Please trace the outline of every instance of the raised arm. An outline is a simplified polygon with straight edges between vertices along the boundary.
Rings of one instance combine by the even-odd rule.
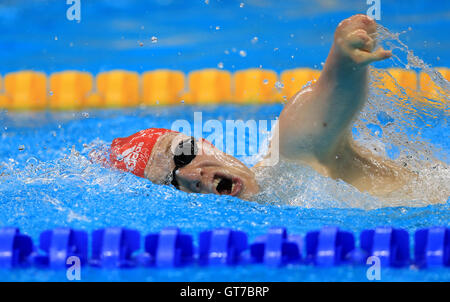
[[[364,15],[355,15],[341,22],[335,31],[334,42],[320,76],[316,83],[309,87],[298,92],[288,103],[283,110],[279,118],[280,150],[281,155],[288,158],[303,158],[307,160],[312,157],[316,158],[320,161],[327,161],[329,157],[334,157],[340,144],[349,134],[349,130],[354,118],[362,108],[367,99],[368,73],[368,63],[389,58],[391,53],[380,48],[376,51],[372,52],[375,44],[376,24],[373,20]]]
[[[369,151],[355,144],[351,136],[351,131],[352,122],[367,101],[368,83],[368,63],[389,58],[392,52],[379,48],[374,51],[376,30],[376,22],[364,15],[355,15],[341,22],[335,31],[334,42],[320,76],[316,83],[298,92],[287,104],[280,115],[278,127],[280,157],[305,162],[324,175],[337,179],[341,179],[353,185],[362,191],[367,191],[376,195],[383,195],[391,192],[402,186],[413,177],[411,173],[388,160],[374,155]]]

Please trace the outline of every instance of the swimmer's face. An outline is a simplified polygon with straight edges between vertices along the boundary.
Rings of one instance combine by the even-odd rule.
[[[221,151],[205,140],[193,140],[189,137],[183,134],[175,133],[167,133],[162,136],[155,145],[144,173],[146,178],[157,184],[173,184],[182,191],[196,193],[210,193],[235,196],[244,199],[248,199],[253,195],[257,193],[259,189],[253,172],[241,162],[235,158]]]

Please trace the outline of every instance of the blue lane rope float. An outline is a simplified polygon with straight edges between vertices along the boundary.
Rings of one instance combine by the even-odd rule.
[[[53,269],[62,268],[66,267],[67,258],[74,256],[79,257],[81,264],[85,264],[88,259],[88,233],[84,231],[78,231],[68,228],[54,228],[56,229],[44,231],[40,234],[39,247],[46,254],[42,255],[36,252],[33,258],[33,262],[38,266],[42,266],[49,267]]]
[[[373,230],[364,230],[360,235],[360,247],[367,253],[368,257],[372,256],[376,256],[380,258],[381,265],[385,267],[389,266],[394,267],[402,267],[410,264],[409,243],[409,235],[407,231],[400,229],[396,229],[389,227],[379,227]]]
[[[450,229],[442,227],[432,227],[434,228],[422,229],[417,230],[415,234],[415,256],[416,264],[421,268],[441,266],[450,266]]]
[[[92,233],[92,258],[90,264],[96,266],[107,268],[112,268],[133,267],[137,265],[137,259],[133,255],[140,247],[140,233],[135,230],[130,230],[125,228],[114,227],[96,230]]]
[[[307,261],[319,266],[331,266],[350,263],[351,261],[351,253],[355,248],[355,242],[353,234],[349,232],[339,230],[339,228],[326,226],[320,230],[307,233],[306,239]]]
[[[28,257],[32,252],[33,248],[33,244],[31,239],[29,236],[21,234],[18,228],[7,227],[0,229],[0,268],[11,268],[26,265]]]
[[[153,266],[160,268],[167,268],[184,266],[192,262],[194,249],[193,244],[192,236],[187,234],[182,234],[179,228],[173,227],[164,228],[160,233],[154,234],[150,234],[145,237],[145,251],[151,261],[146,262]]]
[[[299,235],[288,235],[286,229],[281,227],[270,228],[267,234],[256,238],[252,245],[250,247],[250,253],[254,263],[263,263],[269,266],[280,266],[293,263],[298,263],[302,258],[302,237]]]
[[[271,267],[277,267],[290,264],[313,265],[324,267],[343,265],[365,265],[370,256],[378,257],[382,266],[399,268],[413,265],[422,269],[434,267],[450,267],[450,227],[433,227],[417,230],[414,235],[414,260],[410,256],[410,247],[409,234],[406,230],[390,227],[379,227],[362,231],[359,235],[359,247],[355,245],[354,233],[331,226],[326,226],[309,232],[305,236],[289,234],[285,227],[271,227],[266,234],[255,238],[252,243],[248,243],[248,235],[242,231],[223,228],[208,230],[199,233],[199,245],[195,247],[192,235],[182,233],[180,229],[175,227],[165,228],[158,233],[147,234],[144,238],[143,252],[140,250],[142,237],[139,231],[116,227],[105,228],[93,231],[89,240],[89,232],[67,228],[57,228],[45,231],[40,234],[38,247],[34,245],[30,236],[20,233],[19,228],[9,227],[0,228],[0,269],[12,269],[18,267],[31,267],[56,269],[69,267],[71,263],[68,259],[74,256],[79,258],[81,265],[88,265],[109,269],[132,267],[172,268],[189,265],[212,266],[259,264]],[[87,255],[90,246],[92,256]]]
[[[245,258],[240,254],[248,248],[247,237],[247,233],[240,231],[236,231],[226,228],[213,229],[215,230],[201,232],[199,236],[199,263],[202,265],[233,265],[245,262]]]

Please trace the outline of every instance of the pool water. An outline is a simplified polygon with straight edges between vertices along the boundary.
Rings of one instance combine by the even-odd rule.
[[[32,1],[24,0],[7,1],[0,2],[0,26],[3,30],[0,39],[0,73],[29,69],[50,73],[72,69],[96,73],[107,70],[120,69],[142,72],[155,69],[166,68],[188,72],[198,69],[216,67],[222,62],[223,69],[231,71],[261,66],[279,72],[297,67],[321,68],[330,48],[335,28],[340,21],[354,14],[365,13],[369,7],[364,0],[321,0],[312,2],[308,0],[241,0],[211,0],[207,1],[157,0],[150,1],[132,0],[111,0],[82,1],[80,22],[66,20],[66,11],[69,7],[65,1],[51,0]],[[393,32],[400,33],[417,55],[433,66],[450,66],[449,42],[448,33],[444,29],[450,27],[450,1],[405,0],[382,1],[381,19],[380,23],[390,28]]]
[[[328,202],[328,207],[320,209],[271,202],[263,203],[244,201],[233,197],[182,193],[169,186],[159,186],[130,174],[109,170],[88,161],[87,154],[90,145],[110,142],[113,138],[130,134],[147,127],[170,127],[172,119],[183,118],[190,121],[199,107],[179,106],[172,108],[154,108],[115,111],[111,110],[78,113],[2,114],[1,145],[0,156],[2,179],[0,186],[0,226],[17,226],[37,242],[40,231],[60,226],[67,226],[91,231],[102,227],[121,226],[139,230],[143,235],[152,232],[157,232],[168,226],[178,226],[184,232],[197,236],[201,231],[218,227],[229,227],[247,232],[250,240],[264,233],[272,226],[286,226],[289,233],[303,234],[326,225],[335,225],[358,234],[363,229],[386,225],[407,229],[412,236],[415,229],[437,225],[449,225],[450,218],[449,203],[419,207],[391,207],[368,210],[349,207],[336,209],[332,200]],[[144,269],[119,270],[114,272],[91,268],[82,269],[82,280],[126,280],[243,281],[353,280],[366,281],[365,267],[343,267],[324,269],[302,265],[276,269],[257,265],[227,268],[190,267],[170,270]],[[274,119],[282,109],[282,104],[243,107],[230,105],[202,108],[204,118]],[[450,280],[450,270],[419,270],[406,268],[402,269],[388,269],[382,272],[382,280]],[[65,271],[28,270],[0,271],[0,280],[65,280]],[[444,144],[449,152],[446,135],[448,131],[446,123],[442,122],[429,130],[436,144]]]
[[[407,229],[412,239],[415,230],[438,225],[450,227],[449,171],[450,158],[448,81],[438,83],[448,94],[435,102],[442,108],[413,104],[407,90],[402,90],[393,96],[375,85],[381,70],[373,69],[369,102],[354,125],[353,134],[357,141],[367,146],[382,146],[386,156],[400,163],[406,162],[423,175],[416,198],[403,200],[380,200],[359,192],[351,186],[322,177],[302,166],[292,166],[279,179],[266,177],[264,191],[257,201],[250,202],[227,196],[187,194],[168,186],[158,186],[131,174],[112,171],[90,161],[88,155],[91,150],[106,147],[114,138],[126,136],[150,127],[171,128],[173,120],[182,119],[193,123],[194,112],[202,112],[203,120],[274,120],[282,110],[283,104],[245,106],[227,105],[197,107],[185,105],[163,107],[52,113],[48,112],[24,113],[0,112],[0,226],[15,226],[38,242],[39,234],[46,229],[63,226],[90,231],[104,227],[121,226],[138,230],[144,235],[174,225],[197,238],[201,231],[221,227],[228,227],[248,232],[250,242],[273,226],[284,226],[291,234],[302,234],[330,224],[357,234],[362,230],[384,225]],[[309,1],[284,1],[277,7],[272,0],[263,5],[251,0],[241,9],[237,0],[224,4],[213,0],[208,7],[202,0],[192,6],[160,0],[143,9],[137,1],[106,1],[88,2],[80,24],[67,23],[64,4],[52,5],[52,1],[4,3],[0,5],[0,25],[8,28],[0,39],[1,72],[30,68],[48,73],[71,68],[93,72],[122,68],[139,72],[159,68],[171,68],[186,71],[224,64],[224,69],[232,71],[262,65],[277,72],[299,66],[319,69],[329,50],[334,27],[340,19],[366,10],[365,1],[337,1],[334,6],[323,0],[313,8],[292,13],[292,4],[307,8]],[[147,268],[108,270],[86,267],[82,269],[82,281],[367,281],[365,266],[344,266],[325,269],[306,265],[292,265],[280,268],[269,268],[263,265],[251,265],[232,267],[193,267],[164,270]],[[449,24],[445,14],[449,4],[431,5],[426,2],[396,1],[398,7],[387,3],[383,10],[383,22],[394,32],[406,31],[402,37],[417,57],[396,37],[385,33],[383,44],[394,51],[395,57],[375,66],[408,68],[434,73],[430,66],[449,66],[448,37],[441,28]],[[381,281],[450,281],[449,268],[420,270],[409,267],[401,269],[382,269]],[[0,281],[66,281],[66,272],[32,268],[28,269],[0,270]],[[378,116],[382,113],[391,116],[394,122],[385,124]],[[247,165],[255,164],[255,158],[239,156]],[[440,204],[429,204],[429,196],[438,196]],[[155,46],[147,41],[153,34],[159,38]],[[188,35],[179,34],[179,28],[186,25]],[[167,11],[180,18],[167,19]],[[144,48],[138,46],[140,40],[146,41]],[[324,32],[323,36],[317,41],[317,32]],[[299,185],[288,179],[303,180]],[[257,43],[251,42],[255,35],[259,37]],[[247,56],[238,55],[244,49]]]

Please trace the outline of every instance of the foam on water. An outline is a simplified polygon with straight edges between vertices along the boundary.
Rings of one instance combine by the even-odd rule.
[[[427,137],[428,130],[440,127],[446,132],[449,109],[449,84],[439,73],[413,54],[399,38],[399,34],[394,34],[379,25],[379,40],[385,48],[393,50],[394,56],[389,62],[393,66],[427,72],[438,88],[436,98],[428,98],[414,91],[400,86],[386,70],[371,68],[371,78],[369,100],[356,122],[353,133],[357,142],[369,149],[374,153],[387,157],[417,173],[419,177],[401,190],[381,199],[359,191],[347,183],[321,176],[310,168],[290,162],[281,161],[277,166],[257,170],[257,176],[263,190],[256,201],[293,205],[310,208],[345,207],[355,207],[370,209],[386,206],[422,206],[430,203],[445,202],[450,194],[450,171],[448,167],[448,146],[429,143],[432,138]],[[38,149],[38,157],[43,154],[52,160],[41,161],[33,155],[19,163],[14,157],[0,163],[0,171],[2,175],[2,187],[6,188],[8,183],[23,184],[24,190],[36,183],[53,185],[55,191],[67,182],[79,187],[96,186],[96,194],[105,194],[115,191],[137,189],[144,184],[128,175],[110,171],[88,161],[88,153],[95,149],[99,152],[107,153],[108,143],[94,138],[79,153],[75,147],[46,150]],[[53,117],[46,115],[36,117],[28,114],[20,114],[9,120],[17,127],[26,127],[37,122],[41,124],[50,123]],[[59,131],[49,131],[43,141],[57,140],[63,146],[68,133],[58,125]],[[58,115],[58,122],[63,123],[78,119],[89,118],[89,113],[67,113]],[[249,165],[256,163],[257,156],[239,158]],[[64,208],[57,199],[47,196],[43,199],[59,207]],[[389,87],[382,81],[383,77],[393,81]],[[165,124],[170,122],[170,109],[166,114]],[[2,136],[6,139],[6,131]],[[140,114],[145,117],[145,112]]]
[[[264,191],[255,199],[263,201],[318,208],[335,207],[356,207],[367,209],[389,206],[422,206],[433,203],[445,203],[450,195],[450,175],[448,151],[442,146],[432,144],[427,134],[432,129],[438,127],[447,128],[450,99],[450,85],[440,73],[414,55],[399,38],[399,34],[390,33],[386,28],[379,26],[379,43],[386,49],[393,50],[393,58],[389,60],[390,67],[399,67],[427,73],[436,85],[436,98],[427,97],[416,91],[400,86],[388,71],[384,69],[371,68],[368,102],[355,122],[353,133],[357,142],[375,154],[392,159],[397,165],[409,168],[418,176],[402,188],[381,199],[359,191],[345,182],[324,177],[311,169],[300,164],[282,161],[274,167],[257,169],[257,175]],[[449,132],[443,131],[444,135]]]
[[[202,111],[204,120],[217,119],[224,123],[226,119],[276,119],[283,105],[247,106],[224,105],[198,108],[181,105],[176,107],[93,111],[80,113],[0,113],[0,227],[10,225],[19,227],[37,242],[41,231],[58,226],[66,226],[90,231],[101,227],[122,226],[139,230],[144,234],[172,225],[196,236],[200,231],[217,227],[230,227],[247,231],[251,240],[271,226],[284,225],[293,233],[303,233],[327,225],[336,225],[356,232],[379,225],[391,225],[407,229],[411,235],[416,228],[449,224],[449,203],[430,206],[428,196],[437,196],[440,202],[445,202],[450,194],[448,165],[449,155],[448,122],[448,83],[434,70],[416,58],[396,36],[381,28],[382,42],[394,51],[395,57],[387,62],[391,65],[423,70],[431,74],[442,95],[436,99],[427,99],[396,85],[394,91],[389,91],[380,80],[385,70],[372,68],[369,102],[355,123],[354,134],[356,140],[373,151],[388,156],[401,165],[405,163],[420,174],[419,182],[409,185],[416,195],[408,199],[400,198],[380,199],[361,192],[344,182],[323,177],[310,168],[281,161],[278,166],[258,171],[257,176],[263,188],[257,202],[246,202],[233,197],[184,193],[169,186],[160,186],[130,174],[111,170],[91,162],[88,155],[93,150],[105,153],[112,139],[129,135],[145,128],[158,127],[170,128],[175,119],[192,120],[193,112]],[[207,270],[194,267],[186,270],[175,270],[176,280],[281,280],[366,280],[363,269],[350,270],[343,268],[336,274],[325,272],[319,273],[311,267],[287,268],[286,273],[276,270],[270,272],[264,267],[248,267],[219,270],[215,269]],[[88,280],[167,280],[167,272],[128,271],[124,276],[89,270]],[[393,273],[391,279],[432,280],[449,280],[449,273],[425,273],[409,270]],[[31,274],[25,271],[12,274],[0,272],[0,280],[30,280]],[[64,280],[65,275],[37,272],[36,280]],[[256,164],[256,157],[238,157],[248,165]],[[382,278],[390,279],[388,272]]]

